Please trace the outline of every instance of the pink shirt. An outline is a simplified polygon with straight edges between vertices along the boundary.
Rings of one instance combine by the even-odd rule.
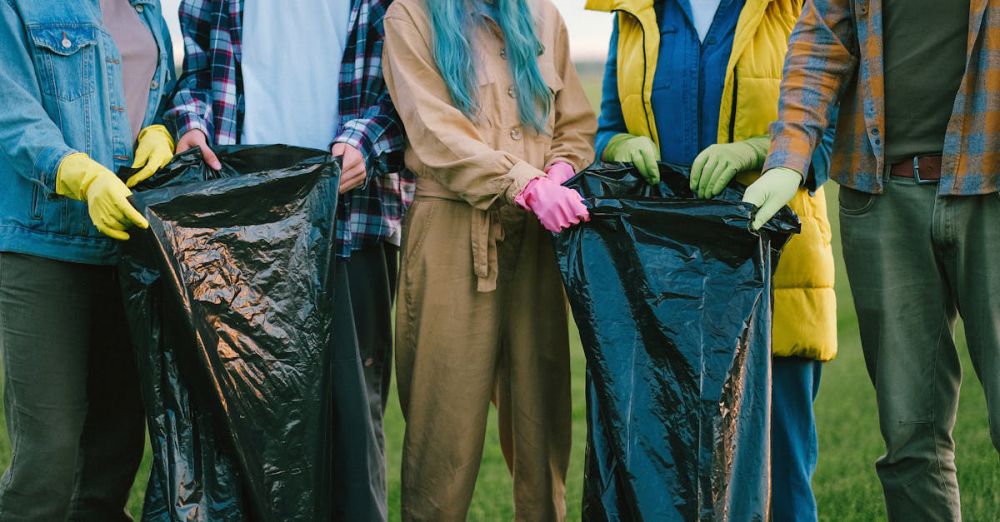
[[[99,0],[105,28],[113,39],[121,55],[126,109],[132,136],[134,140],[142,128],[148,106],[150,88],[159,60],[159,50],[152,34],[128,0]]]

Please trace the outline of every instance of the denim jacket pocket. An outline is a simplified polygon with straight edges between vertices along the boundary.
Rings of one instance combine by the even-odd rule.
[[[28,32],[33,45],[39,80],[43,93],[65,101],[72,101],[93,93],[96,88],[96,79],[94,75],[97,41],[97,30],[94,25],[83,23],[56,23],[28,26]]]

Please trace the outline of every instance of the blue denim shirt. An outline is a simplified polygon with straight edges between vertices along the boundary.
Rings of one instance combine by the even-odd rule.
[[[0,157],[0,244],[0,250],[87,264],[114,264],[117,256],[116,242],[100,234],[90,221],[87,205],[55,194],[57,167],[68,154],[81,151],[114,172],[133,161],[134,144],[125,106],[120,52],[103,24],[98,0],[0,0]],[[144,126],[157,122],[165,95],[171,91],[174,76],[171,43],[158,0],[129,0],[151,32],[160,50],[158,66],[151,83]]]
[[[701,151],[717,142],[719,117],[726,67],[730,58],[736,28],[745,0],[722,0],[704,42],[700,41],[693,22],[689,0],[664,0],[657,6],[661,40],[651,100],[660,144],[662,161],[689,166]],[[596,143],[599,158],[613,135],[628,132],[620,106],[617,82],[618,26],[615,20],[603,84],[601,108]],[[834,135],[832,126],[814,155],[813,166],[807,185],[813,190],[827,180],[830,152]]]

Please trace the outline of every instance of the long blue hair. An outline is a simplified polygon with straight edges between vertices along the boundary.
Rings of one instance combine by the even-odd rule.
[[[537,60],[543,48],[537,36],[528,0],[494,0],[488,6],[485,0],[425,0],[430,13],[433,31],[433,43],[435,60],[455,106],[471,119],[477,118],[480,109],[478,97],[473,43],[471,39],[478,16],[485,13],[492,17],[503,32],[511,77],[514,81],[520,119],[523,125],[531,127],[540,133],[544,131],[552,103],[552,95],[541,74]]]

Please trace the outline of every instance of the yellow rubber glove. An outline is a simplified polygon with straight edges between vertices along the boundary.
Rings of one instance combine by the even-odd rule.
[[[127,180],[126,185],[131,188],[149,178],[165,165],[169,163],[174,154],[174,142],[168,130],[162,125],[153,125],[143,129],[138,136],[135,158],[132,168],[143,168]]]
[[[690,186],[693,192],[700,197],[706,199],[717,196],[737,174],[744,172],[758,170],[763,166],[769,145],[769,137],[763,136],[732,143],[718,144],[711,145],[700,153],[695,159],[692,165],[690,179]]]
[[[56,182],[56,193],[74,199],[87,202],[89,214],[93,223],[100,232],[116,240],[128,240],[130,236],[125,230],[133,226],[137,226],[144,229],[149,227],[147,220],[125,199],[132,194],[125,184],[109,170],[83,153],[73,153],[64,158],[59,165]]]
[[[647,137],[622,133],[613,137],[606,146],[602,156],[603,160],[618,162],[631,162],[647,182],[654,185],[659,183],[659,173],[658,162],[660,158],[659,149],[651,139]]]
[[[803,183],[803,176],[797,171],[782,167],[778,167],[769,170],[747,188],[744,194],[743,201],[758,206],[752,225],[753,230],[758,230],[780,210],[791,201]]]

